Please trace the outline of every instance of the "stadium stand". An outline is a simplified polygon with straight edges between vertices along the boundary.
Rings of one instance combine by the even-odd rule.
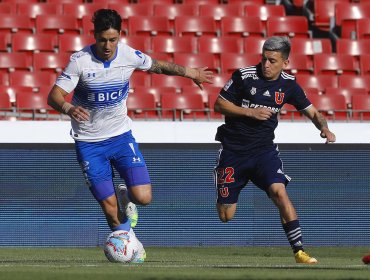
[[[159,111],[156,105],[155,98],[153,94],[141,92],[136,92],[129,94],[127,101],[128,113],[131,118],[136,119],[158,119],[159,121],[160,116]]]
[[[257,16],[241,17],[226,17],[221,18],[221,28],[220,26],[222,36],[226,36],[249,37],[256,37],[261,38],[265,37],[266,32],[264,27],[263,27],[262,23]]]
[[[266,23],[267,37],[278,35],[279,36],[285,35],[292,38],[294,37],[298,37],[311,38],[312,36],[309,31],[307,18],[303,16],[288,16],[278,17],[269,17]]]
[[[365,121],[363,120],[369,121],[370,119],[370,99],[368,95],[364,95],[360,94],[361,95],[353,95],[352,98],[352,116],[354,120],[356,120]]]
[[[216,22],[213,17],[207,16],[191,17],[193,16],[179,16],[175,18],[174,24],[176,36],[197,36],[195,37],[208,36],[217,37],[219,31],[216,26]]]
[[[43,14],[37,16],[35,22],[36,30],[37,34],[64,34],[68,33],[73,34],[80,34],[81,32],[77,18],[71,15],[47,15]]]

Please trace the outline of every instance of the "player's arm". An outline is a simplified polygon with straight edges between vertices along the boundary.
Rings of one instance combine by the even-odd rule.
[[[218,112],[224,115],[234,117],[246,117],[253,118],[259,120],[267,120],[275,113],[273,110],[266,108],[262,107],[254,108],[245,108],[238,106],[237,106],[233,103],[221,97],[218,97],[215,102],[214,107],[215,112]]]
[[[152,73],[160,74],[171,75],[186,77],[192,79],[202,90],[203,87],[202,83],[206,82],[207,83],[212,83],[213,72],[206,69],[209,67],[195,68],[191,68],[183,66],[170,62],[158,60],[153,59],[151,68],[148,71]]]
[[[89,120],[89,112],[83,108],[79,106],[75,106],[65,100],[65,97],[68,93],[60,87],[56,85],[54,85],[50,92],[48,96],[48,105],[50,106],[59,112],[68,115],[72,118],[79,122],[85,121]]]
[[[327,121],[326,120],[320,112],[312,105],[310,106],[304,110],[302,110],[303,114],[309,118],[316,127],[316,128],[320,130],[320,136],[327,139],[327,143],[331,143],[336,141],[336,137],[334,133],[333,133],[329,130]]]

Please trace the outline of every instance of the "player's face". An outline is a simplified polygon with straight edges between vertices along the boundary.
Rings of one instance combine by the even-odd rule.
[[[94,35],[96,42],[95,44],[98,57],[104,60],[109,60],[113,58],[114,57],[117,50],[117,45],[119,41],[120,33],[118,30],[111,28],[110,29],[103,31],[99,33],[95,33]]]
[[[263,76],[268,80],[277,80],[282,70],[286,69],[288,65],[289,61],[288,59],[284,59],[281,52],[271,51],[264,51],[262,55],[262,68]]]

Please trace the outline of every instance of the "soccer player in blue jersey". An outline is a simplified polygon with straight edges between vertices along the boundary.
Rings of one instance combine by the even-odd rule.
[[[126,99],[129,93],[129,81],[130,77],[136,69],[158,74],[175,75],[190,78],[201,88],[203,82],[212,83],[213,73],[205,68],[190,68],[164,61],[156,60],[147,55],[120,42],[121,24],[122,18],[115,10],[101,9],[94,13],[93,18],[95,43],[71,55],[69,63],[56,81],[48,96],[48,104],[59,112],[69,115],[71,119],[71,135],[75,141],[75,146],[77,158],[91,192],[102,208],[109,226],[113,230],[124,230],[135,236],[126,214],[119,210],[118,202],[113,184],[112,175],[112,165],[116,169],[127,185],[128,196],[135,204],[148,205],[152,199],[151,182],[145,161],[131,132],[131,120],[127,115]],[[135,262],[144,262],[145,251],[142,246]],[[64,97],[74,91],[72,103],[67,102]]]
[[[284,172],[277,145],[273,143],[274,137],[274,131],[278,124],[278,113],[286,102],[292,105],[310,119],[320,132],[321,137],[325,138],[328,143],[335,142],[335,136],[329,129],[326,120],[311,103],[302,89],[297,83],[295,77],[284,72],[289,62],[289,57],[291,46],[288,37],[276,37],[267,38],[262,49],[262,60],[258,65],[242,68],[235,71],[220,93],[214,105],[214,110],[225,115],[225,123],[218,128],[216,138],[222,144],[215,173],[217,192],[217,209],[219,217],[222,222],[229,222],[235,214],[239,195],[249,180],[266,192],[278,209],[280,214],[282,225],[294,253],[296,262],[310,264],[317,263],[316,259],[308,255],[303,249],[302,234],[298,218],[295,209],[286,192],[286,186],[290,179]]]

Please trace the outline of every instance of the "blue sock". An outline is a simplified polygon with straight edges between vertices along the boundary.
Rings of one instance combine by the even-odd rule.
[[[303,250],[302,234],[299,222],[298,220],[294,220],[283,224],[283,228],[286,234],[288,240],[292,248],[294,253],[296,253],[300,250]]]
[[[131,228],[131,223],[130,221],[126,216],[123,221],[122,220],[121,224],[113,228],[112,227],[112,231],[123,230],[129,232]]]

